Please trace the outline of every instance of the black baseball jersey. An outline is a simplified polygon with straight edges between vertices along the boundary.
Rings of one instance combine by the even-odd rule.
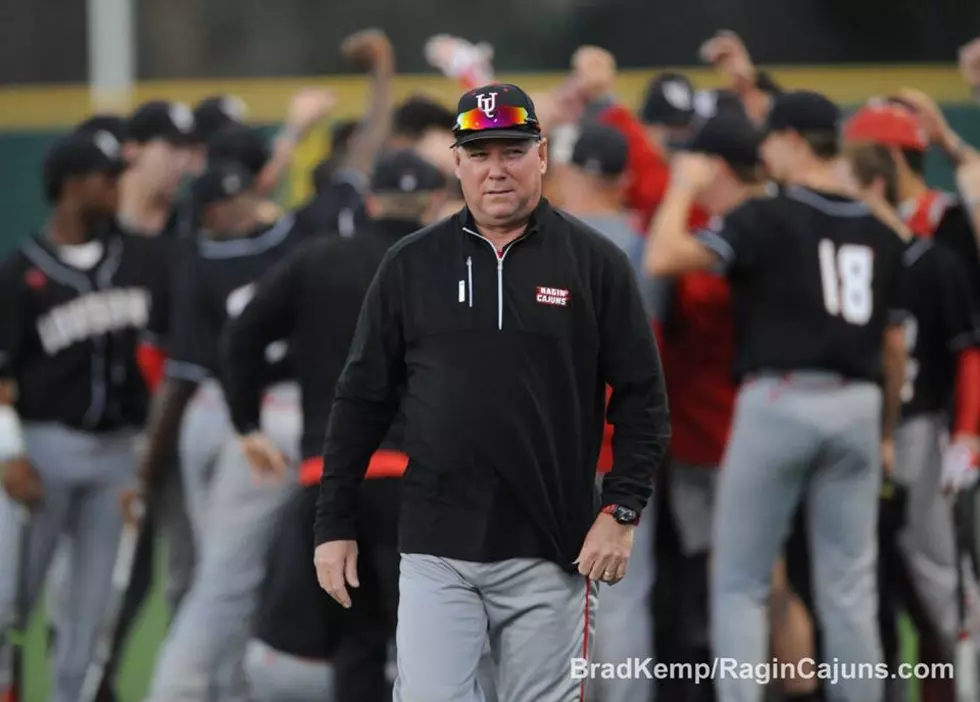
[[[386,251],[396,242],[419,228],[417,223],[398,220],[376,220],[366,222],[352,239],[336,237],[319,237],[296,249],[259,282],[254,299],[243,313],[229,325],[227,351],[223,380],[232,421],[238,433],[245,434],[259,427],[261,390],[258,362],[263,347],[277,339],[287,339],[293,354],[302,396],[304,426],[301,447],[303,459],[320,456],[336,384],[345,364],[364,297]],[[382,448],[402,449],[401,434],[394,426]]]
[[[178,209],[175,208],[163,229],[155,235],[149,235],[131,230],[123,223],[116,224],[121,232],[133,238],[152,240],[152,244],[147,245],[155,253],[153,298],[148,321],[140,335],[140,340],[162,349],[166,348],[175,283],[176,265],[179,259],[179,251],[182,246],[186,247],[186,240],[178,238]]]
[[[904,253],[908,291],[908,315],[905,321],[905,334],[909,356],[906,367],[906,382],[902,390],[903,418],[944,410],[950,406],[955,386],[958,353],[967,348],[980,346],[980,337],[976,325],[977,318],[970,278],[960,257],[946,247],[923,238],[915,238]]]
[[[791,186],[746,203],[728,215],[720,226],[700,232],[699,238],[723,260],[731,285],[736,334],[735,373],[739,380],[752,373],[815,370],[836,372],[853,379],[880,380],[882,339],[887,324],[901,322],[904,315],[903,242],[895,232],[872,215],[865,203],[799,186]]]
[[[909,226],[916,234],[933,240],[957,254],[966,269],[976,304],[980,304],[980,245],[973,231],[969,213],[957,197],[941,191],[929,191],[918,200],[905,203],[899,210],[900,214]]]
[[[158,240],[127,235],[113,229],[97,238],[102,250],[97,264],[86,270],[66,263],[59,255],[59,250],[40,235],[32,236],[0,265],[0,377],[14,380],[19,387],[17,409],[24,420],[58,422],[80,430],[103,431],[144,424],[149,396],[135,360],[135,345],[152,312],[153,300],[166,282],[158,263],[165,255]]]
[[[297,244],[303,240],[306,232],[294,226],[295,218],[290,214],[246,236],[230,239],[200,239],[187,242],[180,247],[180,259],[175,269],[173,305],[171,315],[166,376],[200,382],[218,374],[222,339],[227,320],[238,315],[251,300],[257,280]],[[267,347],[268,375],[263,378],[264,385],[289,374],[286,342],[277,342]]]
[[[352,237],[357,228],[366,221],[362,198],[366,187],[363,176],[357,173],[342,170],[333,175],[330,183],[319,192],[305,205],[297,211],[296,215],[298,227],[315,234],[338,234],[343,237]]]

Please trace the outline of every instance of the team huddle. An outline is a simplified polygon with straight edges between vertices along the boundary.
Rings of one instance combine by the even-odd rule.
[[[166,542],[166,595],[171,621],[155,662],[146,702],[337,700],[341,702],[644,702],[654,700],[905,700],[904,681],[869,678],[773,680],[726,677],[716,681],[576,678],[573,662],[834,660],[898,666],[900,614],[915,625],[922,662],[955,664],[956,678],[921,681],[923,702],[979,699],[980,595],[967,507],[980,467],[980,157],[954,133],[929,97],[914,90],[870,100],[850,116],[818,92],[785,90],[755,66],[738,37],[723,31],[702,46],[702,56],[729,82],[726,89],[698,91],[680,74],[656,75],[636,113],[614,99],[615,60],[596,46],[577,50],[566,83],[539,95],[494,80],[490,48],[439,34],[426,47],[427,60],[464,89],[455,111],[423,95],[393,101],[394,51],[383,32],[352,34],[341,50],[370,74],[364,117],[332,126],[330,155],[313,170],[314,198],[291,211],[273,197],[298,144],[334,107],[329,92],[305,89],[292,98],[282,131],[269,143],[233,96],[139,105],[129,116],[96,114],[53,143],[40,170],[51,215],[0,264],[0,698],[24,702],[23,633],[40,600],[46,599],[53,702],[112,702],[122,655],[153,582],[157,547]],[[927,186],[923,155],[939,147],[957,169],[958,196]],[[980,90],[980,43],[961,52],[964,77]]]

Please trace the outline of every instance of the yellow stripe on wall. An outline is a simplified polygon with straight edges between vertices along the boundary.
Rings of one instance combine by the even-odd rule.
[[[194,103],[209,95],[230,93],[240,96],[249,106],[252,119],[259,122],[278,122],[282,120],[289,97],[299,88],[313,85],[332,89],[340,102],[334,117],[347,118],[362,114],[366,99],[365,77],[345,75],[332,77],[216,80],[148,81],[137,84],[129,106],[151,99],[172,99]],[[856,103],[873,94],[889,93],[906,86],[922,89],[941,102],[965,102],[970,99],[968,89],[953,65],[902,65],[845,67],[775,67],[769,69],[776,81],[788,89],[805,88],[819,91],[842,103]],[[0,130],[13,131],[65,128],[84,119],[95,110],[86,85],[44,86],[0,86]],[[430,94],[452,104],[459,94],[452,81],[433,75],[403,75],[396,79],[396,91],[399,98],[418,92]],[[664,69],[622,70],[616,91],[627,104],[637,105],[649,77]],[[502,74],[499,80],[516,83],[530,91],[546,89],[563,79],[562,73]],[[710,69],[674,69],[689,76],[698,88],[717,87],[720,81]]]

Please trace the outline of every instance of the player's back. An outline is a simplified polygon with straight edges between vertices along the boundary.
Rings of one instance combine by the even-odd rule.
[[[886,325],[895,320],[889,314],[901,308],[902,265],[901,258],[904,245],[900,237],[872,214],[866,204],[845,197],[792,185],[767,198],[750,201],[727,218],[725,226],[733,228],[749,243],[731,275],[738,341],[736,360],[737,375],[763,371],[819,370],[836,372],[850,378],[876,380],[880,375],[881,346]]]
[[[178,375],[199,381],[218,373],[222,338],[228,320],[238,316],[254,295],[255,285],[262,275],[304,240],[304,233],[294,226],[294,216],[286,215],[270,225],[264,226],[245,236],[228,239],[201,239],[183,248],[177,276],[179,281],[172,312],[173,339],[169,367],[178,366]],[[291,371],[288,365],[283,365],[287,348],[285,343],[277,343],[268,348],[267,359],[270,364],[269,382],[290,376]]]

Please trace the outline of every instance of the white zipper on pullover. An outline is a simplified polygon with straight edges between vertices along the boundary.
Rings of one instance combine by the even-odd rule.
[[[468,256],[466,261],[467,267],[468,290],[469,306],[471,309],[473,306],[473,289],[472,266],[472,259]]]
[[[497,261],[497,281],[498,303],[498,330],[502,330],[503,312],[503,266],[504,260],[512,245],[523,238],[523,234],[506,246],[502,254],[498,254],[498,250],[492,242],[476,232],[466,227],[462,227],[464,231],[486,242],[492,249]],[[470,305],[472,308],[472,269],[471,258],[468,257],[467,264],[469,266],[470,284]]]

